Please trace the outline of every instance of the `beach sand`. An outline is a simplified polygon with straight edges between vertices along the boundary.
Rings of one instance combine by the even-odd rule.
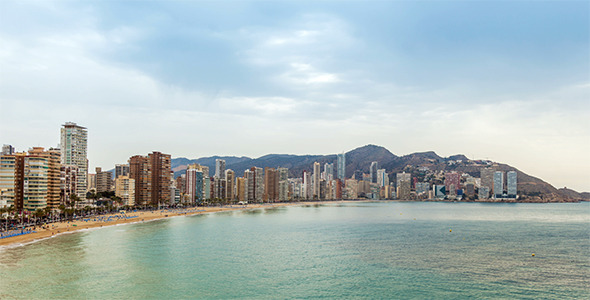
[[[0,239],[0,246],[10,246],[26,244],[38,240],[66,233],[70,233],[91,228],[96,228],[121,224],[141,222],[149,221],[177,216],[183,216],[224,211],[229,211],[251,209],[267,208],[298,205],[309,205],[333,203],[343,201],[322,201],[320,202],[299,202],[277,203],[238,205],[218,207],[198,207],[182,209],[165,209],[153,211],[148,211],[134,212],[128,211],[124,214],[120,213],[89,217],[84,218],[84,220],[78,220],[67,222],[61,222],[51,223],[45,226],[47,228],[36,227],[35,233]]]

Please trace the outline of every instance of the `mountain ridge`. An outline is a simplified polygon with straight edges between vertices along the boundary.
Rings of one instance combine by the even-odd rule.
[[[438,172],[456,171],[469,174],[475,177],[480,177],[479,173],[482,168],[488,166],[504,172],[513,170],[518,173],[518,190],[540,202],[578,200],[590,200],[590,193],[579,193],[570,189],[557,189],[550,184],[536,177],[527,174],[514,167],[502,163],[483,160],[472,160],[461,154],[457,154],[446,157],[441,157],[434,151],[417,152],[401,156],[397,156],[384,147],[372,144],[368,144],[346,152],[346,177],[350,178],[357,169],[368,174],[371,161],[377,161],[379,169],[385,169],[388,174],[392,174],[404,171],[409,172],[415,172],[420,167],[425,167]],[[226,169],[232,169],[236,172],[236,176],[241,176],[245,170],[255,166],[261,168],[270,167],[274,168],[281,167],[289,168],[289,177],[301,177],[305,170],[309,171],[313,170],[313,165],[315,161],[322,165],[326,163],[334,163],[334,173],[337,168],[337,154],[319,155],[267,154],[257,158],[251,158],[243,156],[219,156],[203,157],[196,159],[189,159],[182,157],[172,158],[172,168],[176,177],[180,176],[186,168],[187,162],[200,164],[209,167],[211,177],[215,171],[215,159],[224,159],[226,163]],[[391,180],[395,178],[390,176]]]

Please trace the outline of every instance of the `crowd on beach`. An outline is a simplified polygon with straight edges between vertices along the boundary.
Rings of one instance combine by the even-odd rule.
[[[19,236],[32,233],[33,233],[37,232],[31,229],[21,229],[19,230],[11,230],[3,232],[0,232],[0,239],[6,238]]]

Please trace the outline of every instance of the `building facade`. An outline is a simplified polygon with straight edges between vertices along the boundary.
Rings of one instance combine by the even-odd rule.
[[[151,152],[147,157],[138,155],[132,156],[129,160],[130,173],[129,177],[135,180],[135,201],[137,205],[146,205],[150,204],[155,206],[169,202],[171,181],[172,176],[170,163],[171,159],[171,155],[158,152]]]
[[[274,202],[278,200],[279,196],[279,175],[276,169],[267,167],[266,166],[264,176],[264,185],[265,189],[264,196],[264,202]]]
[[[60,204],[61,180],[61,153],[60,149],[55,148],[51,148],[46,151],[41,147],[33,147],[29,152],[29,156],[44,157],[47,161],[48,165],[47,180],[47,206],[53,209],[57,209]]]
[[[121,198],[124,206],[125,205],[131,206],[135,205],[135,180],[126,175],[121,175],[115,179],[115,195]]]
[[[110,171],[102,171],[102,168],[98,167],[95,168],[96,174],[95,173],[96,187],[96,192],[98,193],[111,192],[113,189],[113,185],[112,172]]]
[[[216,159],[216,166],[214,178],[224,178],[225,176],[225,167],[226,163],[225,160],[220,159]]]
[[[500,171],[496,171],[493,178],[494,184],[493,191],[495,199],[496,198],[501,198],[503,197],[504,187],[504,173]]]
[[[507,172],[507,194],[509,198],[516,198],[517,194],[517,172],[515,171],[511,171]]]
[[[337,176],[341,181],[345,181],[346,177],[346,160],[345,153],[342,153],[337,155]]]
[[[85,200],[86,198],[86,193],[88,189],[88,170],[87,147],[87,129],[72,122],[66,122],[61,129],[60,150],[61,148],[61,163],[64,165],[74,165],[78,167],[77,181],[77,189],[76,194],[80,199]]]
[[[371,183],[376,183],[378,182],[377,178],[378,174],[377,173],[378,167],[378,163],[377,161],[373,161],[370,166],[370,169]]]
[[[397,173],[396,176],[396,180],[397,198],[400,199],[404,200],[408,200],[410,199],[411,187],[411,174],[407,173]]]
[[[129,165],[127,164],[116,164],[115,167],[115,179],[119,177],[120,176],[128,176],[129,174]]]

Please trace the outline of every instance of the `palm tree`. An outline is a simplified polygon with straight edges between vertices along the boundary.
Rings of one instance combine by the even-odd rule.
[[[61,219],[61,214],[64,213],[65,213],[66,207],[66,206],[62,204],[58,206],[58,208],[60,212],[60,222],[62,218]]]
[[[71,194],[70,197],[70,205],[71,207],[75,207],[77,202],[81,200],[76,194]]]
[[[123,204],[123,201],[121,197],[117,196],[113,196],[112,195],[111,200],[119,205],[119,206]]]
[[[50,219],[51,217],[51,216],[53,209],[50,207],[45,207],[44,209],[46,217],[47,216],[49,216]]]
[[[45,214],[46,214],[44,210],[39,208],[40,209],[35,210],[34,215],[36,219],[35,222],[35,224],[38,224],[39,219],[45,216]]]

